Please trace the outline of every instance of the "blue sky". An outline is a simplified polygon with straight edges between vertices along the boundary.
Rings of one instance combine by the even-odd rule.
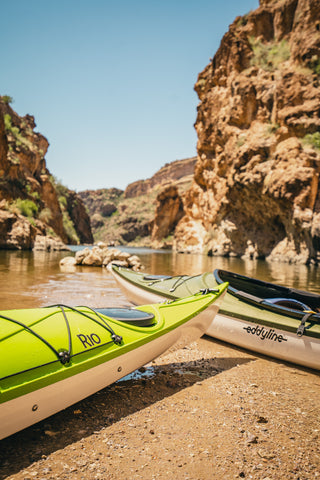
[[[33,114],[37,125],[36,130],[45,135],[50,144],[46,159],[50,172],[68,188],[78,191],[89,189],[117,187],[123,189],[131,182],[148,178],[166,163],[195,155],[197,138],[194,128],[198,98],[193,88],[199,74],[214,55],[224,34],[236,16],[245,14],[258,7],[258,0],[103,0],[58,0],[47,2],[36,0],[16,0],[12,2],[1,2],[1,18],[0,41],[2,46],[0,95],[10,95],[14,100],[12,107],[20,115]]]

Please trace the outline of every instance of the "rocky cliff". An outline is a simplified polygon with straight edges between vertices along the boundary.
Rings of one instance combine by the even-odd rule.
[[[95,240],[111,244],[118,244],[127,243],[154,247],[171,246],[168,237],[172,236],[176,225],[183,215],[183,208],[182,197],[184,193],[191,185],[196,157],[173,161],[165,165],[150,178],[145,180],[140,180],[128,185],[124,191],[113,188],[79,192],[79,194],[86,206],[90,216]]]
[[[220,46],[213,59],[199,75],[195,88],[200,100],[195,126],[198,136],[198,153],[193,184],[184,199],[185,214],[176,227],[174,245],[177,250],[206,252],[210,255],[227,255],[255,257],[306,263],[317,261],[320,239],[320,206],[319,183],[320,161],[320,9],[319,0],[260,0],[259,8],[245,16],[236,18],[223,38]]]
[[[81,199],[74,193],[58,184],[52,176],[46,166],[45,157],[49,144],[44,136],[34,131],[36,126],[34,119],[31,115],[20,117],[10,106],[11,97],[3,96],[0,100],[0,248],[27,249],[34,248],[37,236],[50,236],[64,243],[74,243],[81,242],[92,243],[93,239],[90,226],[90,221]]]
[[[197,157],[191,157],[184,159],[174,161],[166,164],[150,178],[145,180],[139,180],[128,185],[125,190],[124,195],[125,198],[131,198],[146,194],[151,191],[154,187],[162,185],[164,187],[170,186],[171,184],[189,176],[193,176]]]

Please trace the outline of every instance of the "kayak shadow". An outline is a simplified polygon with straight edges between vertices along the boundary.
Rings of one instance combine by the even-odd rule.
[[[49,455],[70,445],[94,434],[99,434],[103,429],[107,433],[108,427],[124,418],[182,390],[216,375],[235,367],[255,360],[255,357],[225,357],[193,360],[184,362],[168,363],[160,365],[149,364],[130,375],[60,412],[26,429],[0,441],[0,480],[3,480],[9,476],[29,467],[35,462],[43,462],[41,469],[45,468],[45,460]]]

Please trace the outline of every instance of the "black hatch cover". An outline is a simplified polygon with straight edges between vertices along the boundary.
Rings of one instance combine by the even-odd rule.
[[[132,308],[98,308],[100,309],[95,309],[98,313],[107,316],[116,320],[137,326],[146,327],[151,326],[155,324],[155,318],[153,314],[143,311]]]

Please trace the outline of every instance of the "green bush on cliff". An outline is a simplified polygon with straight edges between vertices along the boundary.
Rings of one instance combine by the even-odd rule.
[[[280,127],[281,126],[277,123],[274,123],[270,122],[266,127],[266,135],[269,136],[273,135]]]
[[[320,133],[319,131],[312,134],[308,134],[302,139],[302,143],[305,145],[307,145],[313,147],[315,150],[320,151]]]
[[[254,37],[250,37],[249,40],[253,53],[251,60],[251,65],[257,66],[265,70],[269,71],[273,71],[280,67],[281,64],[286,61],[290,58],[290,48],[288,43],[285,39],[280,42],[274,42],[263,43],[261,40]]]
[[[9,114],[5,114],[4,117],[4,122],[6,131],[11,131],[11,133],[14,128],[17,130],[15,131],[20,131],[15,127],[13,127],[11,121],[11,116]]]
[[[32,149],[33,145],[33,143],[29,140],[23,136],[18,127],[12,125],[12,120],[10,115],[5,113],[4,117],[5,129],[6,131],[11,133],[14,138],[15,142],[14,142],[16,146],[23,146],[27,148]]]
[[[63,212],[63,224],[64,230],[67,235],[69,239],[72,243],[79,244],[80,242],[79,238],[77,234],[73,223],[69,216],[68,212],[65,209]]]
[[[3,95],[1,98],[4,103],[8,105],[9,104],[13,103],[14,101],[12,97],[8,95]]]
[[[67,198],[65,196],[61,195],[58,197],[59,205],[60,203],[60,207],[63,211],[64,208],[67,208]]]
[[[310,67],[315,74],[320,75],[320,59],[317,55],[313,55],[309,63]]]
[[[67,208],[67,200],[65,196],[59,196],[59,198],[58,198],[61,211],[62,211],[62,221],[64,230],[66,234],[71,242],[72,243],[79,244],[80,242],[79,238],[76,232],[75,227],[69,215]]]
[[[250,12],[246,14],[238,19],[237,23],[237,27],[241,27],[246,25],[248,21],[249,14]]]
[[[49,222],[52,218],[53,217],[51,209],[47,207],[46,207],[40,211],[38,216],[39,220],[40,220],[45,223],[49,223]]]
[[[11,163],[15,165],[19,165],[20,163],[20,159],[18,157],[12,156],[13,157],[7,159],[11,162]]]
[[[33,218],[37,215],[38,211],[38,207],[32,200],[26,199],[22,199],[18,198],[13,202],[12,206],[17,208],[20,213],[24,216],[30,219]]]
[[[67,197],[68,195],[68,188],[62,184],[61,180],[58,180],[55,176],[51,175],[50,177],[50,181],[55,190],[56,190],[58,197]]]
[[[68,199],[69,191],[67,187],[63,185],[61,181],[54,176],[50,176],[50,181],[56,192],[58,197],[59,204],[62,214],[62,221],[64,230],[70,242],[74,244],[79,244],[80,242],[79,238],[76,231],[74,224],[69,215],[67,207],[68,207]]]

